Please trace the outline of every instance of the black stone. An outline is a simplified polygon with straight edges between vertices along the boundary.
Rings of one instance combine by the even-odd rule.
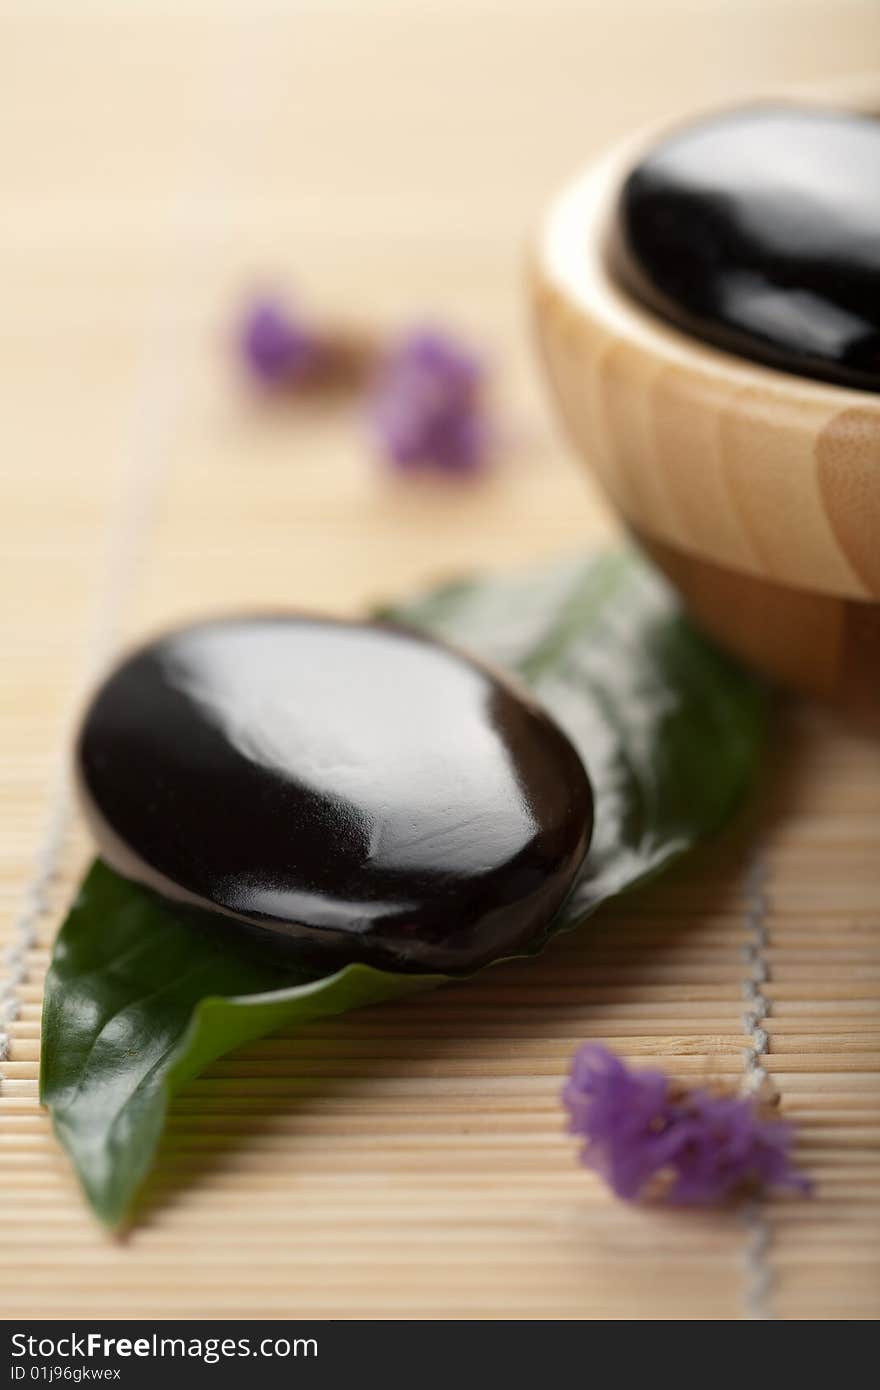
[[[609,248],[611,267],[627,289],[649,307],[689,333],[736,354],[798,374],[874,391],[880,390],[880,121],[873,116],[818,108],[779,105],[738,109],[681,129],[653,149],[630,174],[622,189]]]
[[[538,936],[560,906],[587,851],[592,822],[592,794],[586,772],[567,737],[522,690],[441,643],[389,624],[269,616],[212,621],[175,631],[133,654],[109,676],[87,711],[76,752],[79,789],[102,855],[116,870],[175,900],[290,939],[306,956],[407,969],[462,971],[516,950]]]

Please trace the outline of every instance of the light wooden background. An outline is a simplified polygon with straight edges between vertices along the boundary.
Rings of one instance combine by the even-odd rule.
[[[86,686],[122,640],[176,617],[262,601],[342,610],[463,567],[513,565],[609,534],[611,522],[549,421],[523,321],[522,252],[545,198],[574,166],[635,124],[759,86],[880,66],[880,11],[874,0],[355,0],[49,4],[0,2],[0,432],[2,436],[2,937],[9,1038],[0,1095],[0,1305],[4,1315],[119,1316],[867,1317],[879,1312],[880,748],[860,742],[809,709],[782,712],[766,794],[750,820],[685,871],[533,962],[504,968],[477,983],[267,1040],[221,1062],[177,1104],[144,1221],[124,1245],[108,1241],[90,1221],[35,1098],[41,982],[53,932],[87,850],[62,777],[71,721]],[[433,310],[491,349],[511,434],[504,465],[486,485],[462,490],[394,485],[365,458],[356,418],[344,410],[260,411],[231,374],[223,342],[243,295],[265,279],[300,289],[317,307],[391,327]],[[816,1200],[706,1214],[641,1213],[618,1205],[574,1163],[556,1097],[571,1050],[584,1037],[604,1038],[632,1057],[657,1057],[683,1076],[740,1078],[750,1064],[745,995],[761,987],[770,1003],[766,1065],[803,1132],[802,1158],[820,1184]]]

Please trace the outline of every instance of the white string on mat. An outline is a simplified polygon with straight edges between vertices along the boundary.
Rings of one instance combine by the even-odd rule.
[[[21,1005],[19,991],[26,979],[29,953],[36,944],[38,923],[49,908],[49,894],[63,847],[68,820],[65,788],[62,774],[56,774],[55,783],[49,802],[49,815],[42,835],[33,876],[27,886],[19,912],[13,922],[11,942],[0,958],[0,1065],[9,1058],[10,1028],[19,1014]]]
[[[742,951],[747,970],[743,985],[744,1009],[742,1017],[743,1030],[749,1041],[743,1052],[747,1091],[753,1095],[767,1097],[775,1093],[775,1086],[764,1065],[764,1059],[769,1051],[769,1036],[765,1026],[771,1007],[764,988],[769,978],[769,968],[765,953],[768,944],[767,919],[769,904],[767,889],[768,871],[765,855],[758,849],[745,878],[745,912],[746,942]],[[750,1320],[773,1320],[770,1303],[773,1287],[773,1276],[768,1259],[771,1240],[771,1232],[765,1209],[759,1200],[749,1200],[741,1208],[741,1221],[745,1231],[746,1241],[743,1258],[745,1278],[744,1297],[745,1312]]]
[[[30,952],[37,943],[38,922],[49,912],[52,883],[58,873],[71,822],[70,795],[66,768],[71,735],[82,700],[116,645],[125,611],[134,589],[160,487],[161,464],[179,406],[176,396],[180,384],[174,355],[156,351],[155,346],[146,361],[161,359],[164,368],[157,379],[155,369],[141,370],[132,431],[123,452],[120,498],[110,530],[107,560],[102,567],[102,588],[81,672],[66,717],[48,803],[48,815],[37,851],[33,874],[25,889],[21,906],[12,926],[11,943],[3,955],[0,982],[0,1064],[9,1058],[10,1029],[21,1009],[20,990],[26,979]]]
[[[759,854],[754,859],[746,879],[746,922],[747,940],[742,952],[749,971],[742,987],[746,1006],[743,1015],[743,1029],[751,1042],[744,1052],[747,1085],[751,1091],[766,1093],[772,1089],[772,1082],[762,1061],[769,1051],[769,1037],[764,1025],[770,1011],[770,1003],[763,990],[769,978],[769,968],[764,954],[768,943],[766,922],[768,903],[766,888],[767,880],[767,868],[764,858]]]
[[[249,103],[263,100],[264,84],[253,80],[254,53],[237,26],[230,26],[228,55],[220,70],[219,101],[203,103],[205,139],[196,142],[201,156],[207,147],[209,162],[172,202],[170,237],[186,251],[147,331],[143,359],[136,378],[132,423],[121,453],[119,497],[108,532],[107,556],[83,666],[66,716],[48,803],[48,814],[35,856],[34,869],[11,929],[11,941],[0,959],[0,1065],[9,1058],[11,1028],[21,1009],[20,991],[27,978],[29,956],[37,941],[39,923],[49,911],[52,882],[57,878],[71,823],[71,808],[67,769],[70,739],[82,701],[120,640],[124,616],[136,589],[160,495],[169,445],[182,407],[186,362],[182,347],[193,319],[192,308],[200,259],[210,238],[217,239],[222,229],[218,211],[228,170],[225,138],[231,130],[240,135]],[[266,29],[259,31],[259,54],[266,52]],[[250,34],[258,33],[251,21],[245,21]]]
[[[774,1316],[769,1306],[774,1281],[768,1258],[771,1241],[770,1226],[759,1200],[749,1200],[742,1206],[741,1217],[746,1241],[743,1259],[746,1277],[743,1298],[746,1315],[749,1320],[773,1320]]]

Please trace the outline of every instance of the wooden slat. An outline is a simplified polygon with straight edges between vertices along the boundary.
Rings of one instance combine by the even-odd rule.
[[[0,950],[28,945],[0,1092],[0,1303],[6,1316],[449,1316],[610,1318],[876,1317],[880,1303],[880,1129],[880,748],[791,703],[780,711],[762,804],[694,863],[534,961],[500,967],[482,981],[266,1039],[219,1062],[176,1103],[140,1226],[121,1244],[93,1225],[36,1100],[40,994],[54,932],[89,850],[61,778],[72,721],[89,682],[122,641],[199,611],[286,601],[337,612],[465,568],[514,565],[613,534],[613,523],[551,424],[520,316],[523,243],[553,185],[593,152],[637,123],[775,82],[848,72],[876,50],[877,13],[859,0],[588,1],[395,1],[282,7],[255,0],[71,7],[39,0],[0,8],[4,217],[0,222],[3,407],[0,723],[3,729]],[[366,457],[355,411],[314,406],[299,412],[258,409],[230,371],[225,337],[243,295],[264,277],[292,286],[330,313],[389,328],[432,311],[463,326],[493,354],[509,438],[496,476],[471,488],[395,485]],[[630,1211],[576,1166],[557,1100],[568,1057],[581,1038],[599,1038],[692,1080],[745,1076],[744,989],[757,964],[767,976],[766,1066],[801,1133],[802,1160],[820,1184],[815,1199],[710,1213]],[[762,945],[753,928],[758,870],[765,897]]]

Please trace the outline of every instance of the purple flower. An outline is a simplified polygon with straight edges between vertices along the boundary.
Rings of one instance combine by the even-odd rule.
[[[703,1089],[684,1090],[657,1070],[632,1071],[611,1052],[596,1044],[585,1044],[575,1055],[569,1080],[563,1089],[563,1101],[569,1112],[569,1132],[583,1138],[582,1162],[600,1173],[618,1197],[634,1201],[662,1181],[667,1201],[685,1204],[714,1204],[745,1187],[790,1189],[807,1195],[811,1183],[794,1169],[790,1155],[793,1133],[791,1127],[764,1114],[753,1098],[718,1095]]]
[[[273,387],[292,384],[310,373],[319,355],[319,342],[312,330],[276,300],[265,299],[253,303],[245,318],[240,332],[240,352],[246,367],[261,384]]]
[[[380,369],[369,405],[369,422],[382,453],[403,470],[427,467],[458,474],[475,472],[487,457],[489,437],[484,417],[482,394],[485,370],[480,360],[437,329],[423,328],[411,332],[391,351]]]

